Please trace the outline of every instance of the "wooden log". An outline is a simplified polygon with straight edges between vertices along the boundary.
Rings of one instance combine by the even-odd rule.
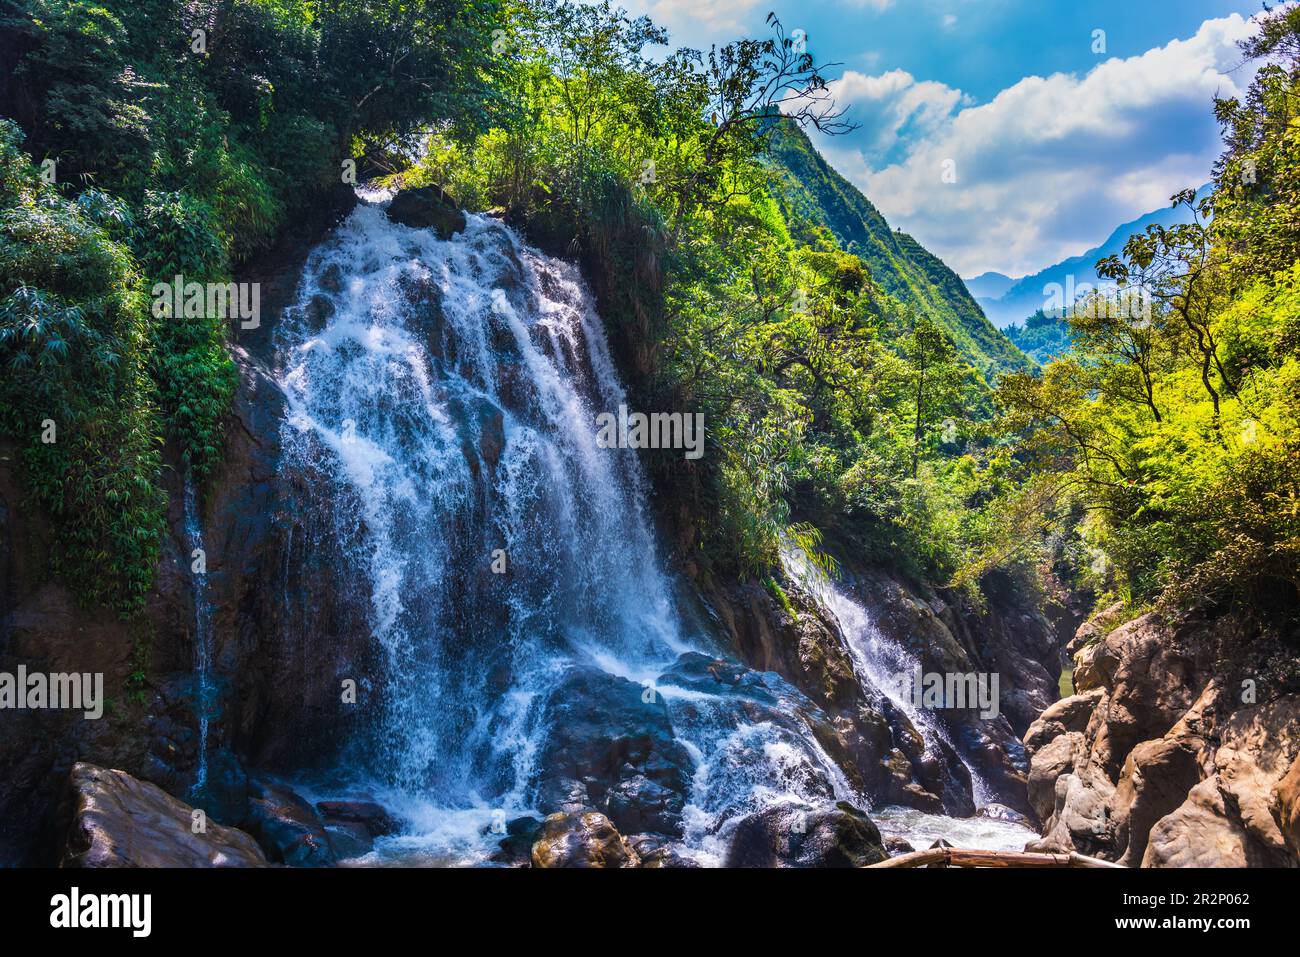
[[[1076,853],[1044,853],[936,847],[906,854],[867,866],[875,868],[911,868],[927,866],[986,867],[996,868],[1009,867],[1071,867],[1094,868],[1123,868],[1121,865]]]

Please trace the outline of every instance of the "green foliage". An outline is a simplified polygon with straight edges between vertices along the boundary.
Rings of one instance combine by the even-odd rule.
[[[1007,427],[1020,435],[1020,455],[1035,468],[1045,516],[1072,529],[1086,546],[1081,556],[1100,591],[1108,589],[1136,605],[1160,599],[1175,605],[1295,600],[1300,582],[1300,319],[1300,248],[1295,218],[1300,169],[1295,162],[1296,128],[1290,105],[1300,93],[1300,21],[1291,9],[1266,16],[1260,37],[1242,45],[1252,55],[1288,54],[1291,60],[1261,70],[1245,102],[1218,102],[1227,148],[1218,165],[1215,188],[1188,225],[1153,227],[1129,240],[1122,256],[1101,261],[1099,272],[1151,295],[1150,311],[1073,310],[1073,351],[1047,365],[1040,376],[1020,374],[1004,378],[999,391]],[[1190,190],[1173,198],[1176,203],[1195,204]],[[1022,532],[1036,525],[1026,509]]]
[[[32,500],[53,516],[58,532],[54,569],[79,585],[85,595],[128,614],[141,607],[152,580],[162,529],[163,496],[157,484],[160,466],[158,414],[146,368],[148,332],[145,301],[129,250],[111,238],[104,224],[121,211],[100,195],[88,193],[72,203],[41,181],[18,148],[20,133],[12,123],[0,120],[0,166],[3,170],[0,224],[0,356],[5,372],[0,390],[0,429],[20,443],[22,472]]]
[[[990,381],[1000,373],[1027,367],[1024,356],[989,322],[958,276],[912,237],[891,228],[867,198],[820,157],[804,133],[787,122],[777,123],[771,143],[770,166],[777,198],[796,232],[804,236],[820,227],[827,227],[845,249],[863,259],[876,283],[886,293],[942,328],[969,363]]]
[[[283,224],[340,182],[341,162],[372,144],[404,141],[428,124],[470,135],[505,111],[495,79],[505,62],[490,49],[503,12],[496,0],[317,2],[313,0],[242,0],[198,6],[177,0],[0,0],[0,24],[16,57],[3,63],[1,110],[19,121],[0,128],[4,189],[0,204],[0,359],[7,367],[0,413],[4,430],[23,442],[27,486],[60,525],[56,559],[69,582],[88,598],[129,613],[139,608],[152,582],[165,501],[158,484],[160,434],[174,443],[184,466],[201,482],[220,462],[226,415],[238,378],[225,346],[231,330],[221,316],[176,317],[152,314],[148,292],[159,282],[228,282],[239,263],[269,244]],[[53,161],[57,186],[40,181],[30,156]],[[39,425],[48,417],[57,422],[58,442],[42,444]],[[201,50],[192,36],[204,30]]]
[[[820,122],[836,129],[833,107],[777,121],[770,94],[781,77],[816,102],[826,90],[811,59],[794,51],[776,22],[771,41],[741,41],[702,54],[684,49],[653,62],[642,51],[664,35],[650,23],[602,5],[547,3],[533,5],[512,31],[510,88],[522,107],[510,123],[479,136],[470,147],[439,134],[406,184],[437,183],[471,206],[500,208],[553,246],[581,256],[602,297],[602,314],[641,380],[638,399],[655,407],[703,412],[707,428],[707,454],[687,477],[666,463],[659,479],[698,504],[698,547],[703,565],[766,576],[782,549],[817,523],[848,526],[843,536],[871,556],[909,564],[918,575],[953,574],[964,550],[963,500],[950,479],[965,445],[978,438],[964,410],[990,407],[982,375],[969,362],[971,335],[951,310],[965,292],[958,279],[918,248],[905,253],[909,275],[926,290],[918,309],[905,308],[876,283],[872,263],[846,249],[833,230],[801,220],[792,228],[786,189],[771,172],[791,134],[784,126]],[[1016,352],[990,327],[988,336],[1014,365]]]
[[[1069,323],[1063,318],[1047,315],[1040,309],[1025,321],[1024,325],[1013,324],[1003,329],[1003,333],[1027,356],[1041,364],[1045,364],[1069,351],[1073,341]]]

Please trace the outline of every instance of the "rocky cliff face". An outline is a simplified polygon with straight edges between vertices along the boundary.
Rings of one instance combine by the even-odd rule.
[[[161,821],[176,810],[139,784],[146,781],[205,811],[214,824],[240,826],[255,834],[272,860],[318,864],[334,860],[334,847],[361,842],[350,819],[331,821],[267,777],[267,771],[298,772],[337,761],[353,737],[359,715],[340,700],[343,681],[376,673],[364,595],[345,573],[322,477],[281,467],[280,429],[286,400],[271,374],[271,337],[279,315],[293,303],[306,253],[347,205],[342,202],[245,270],[241,280],[261,282],[262,324],[257,330],[238,332],[232,347],[241,383],[228,423],[224,464],[200,494],[217,704],[209,728],[207,789],[191,793],[198,757],[194,651],[196,610],[180,474],[174,455],[163,477],[170,498],[169,528],[148,609],[139,621],[121,622],[79,605],[47,569],[49,530],[40,515],[24,509],[10,449],[0,449],[0,670],[103,672],[111,709],[100,722],[62,711],[0,711],[0,863],[53,863],[68,847],[66,821],[56,813],[71,780],[75,795],[99,791],[149,806]],[[1021,806],[1027,762],[1016,736],[1052,698],[1058,652],[1051,623],[1025,605],[1013,588],[997,589],[983,613],[881,568],[850,569],[846,586],[875,613],[891,640],[912,650],[927,670],[1000,673],[1002,715],[984,721],[972,709],[940,715],[951,741],[931,751],[901,709],[858,681],[843,632],[814,595],[788,582],[789,608],[756,581],[701,586],[696,610],[705,626],[727,637],[750,670],[719,661],[685,659],[661,680],[733,699],[740,710],[807,727],[852,783],[882,801],[957,814],[972,814],[971,767],[1008,803]],[[691,765],[654,726],[614,729],[595,692],[574,704],[576,719],[552,743],[541,792],[555,799],[545,810],[584,815],[594,806],[627,833],[646,861],[668,859],[657,839],[676,830]],[[747,824],[747,857],[855,860],[876,842],[848,808],[814,826],[807,844],[787,847],[768,819]],[[141,781],[90,774],[73,774],[78,762],[119,769]]]
[[[1076,652],[1075,695],[1052,704],[1030,727],[1023,740],[1032,755],[1028,797],[1044,823],[1042,839],[1030,845],[1029,850],[1076,850],[1133,866],[1296,866],[1300,861],[1296,811],[1300,753],[1300,697],[1262,669],[1252,677],[1250,663],[1224,651],[1242,645],[1242,636],[1253,636],[1257,651],[1278,641],[1275,635],[1258,635],[1241,617],[1195,618],[1171,624],[1150,613],[1115,628],[1116,608],[1081,626],[1071,650]]]
[[[855,672],[844,630],[816,596],[798,582],[783,582],[792,607],[786,610],[761,584],[751,581],[704,587],[702,596],[716,621],[749,665],[785,676],[829,714],[835,732],[834,753],[846,755],[866,791],[880,801],[958,815],[973,814],[971,768],[993,793],[984,796],[1028,813],[1031,809],[1024,797],[1029,763],[1019,737],[1038,713],[1055,699],[1062,655],[1055,625],[1023,594],[1006,581],[993,581],[988,607],[977,610],[958,595],[936,591],[884,567],[863,567],[843,561],[841,587],[872,613],[874,623],[889,642],[906,649],[927,673],[999,675],[999,716],[985,719],[975,707],[935,710],[934,717],[948,734],[929,754],[914,723],[878,689],[865,689]]]
[[[262,283],[262,323],[258,330],[238,333],[231,350],[240,371],[240,387],[228,419],[223,465],[203,491],[201,509],[214,639],[213,666],[218,702],[210,733],[210,786],[201,799],[213,821],[237,825],[247,812],[249,783],[244,765],[296,768],[327,759],[345,745],[353,712],[340,706],[340,678],[363,674],[369,645],[348,583],[319,532],[320,516],[294,507],[311,475],[279,475],[279,432],[284,399],[264,367],[276,318],[291,303],[306,253],[356,197],[326,203],[239,278]],[[123,622],[102,609],[83,607],[49,571],[50,525],[39,512],[26,508],[12,448],[0,448],[0,671],[103,673],[108,709],[99,721],[63,710],[0,710],[0,863],[51,863],[62,841],[53,814],[75,762],[85,761],[130,772],[188,800],[197,760],[194,660],[195,609],[179,465],[169,445],[163,477],[170,503],[162,555],[144,616]]]

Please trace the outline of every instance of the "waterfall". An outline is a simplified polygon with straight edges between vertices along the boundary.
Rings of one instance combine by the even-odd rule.
[[[908,680],[921,669],[921,663],[915,654],[898,642],[890,638],[879,628],[869,610],[848,593],[840,584],[832,580],[795,549],[785,549],[783,559],[787,572],[807,586],[837,622],[859,683],[885,695],[894,707],[905,715],[922,738],[927,753],[935,754],[943,744],[962,761],[970,776],[974,803],[979,808],[995,800],[993,792],[978,771],[955,746],[947,729],[933,712],[918,705],[911,695],[905,694],[899,678],[904,675]]]
[[[597,447],[595,417],[626,402],[598,315],[576,269],[530,248],[509,228],[490,217],[470,215],[464,231],[443,242],[432,231],[393,224],[375,198],[359,206],[307,263],[296,303],[276,331],[276,375],[287,397],[283,467],[318,477],[334,518],[333,534],[356,575],[368,585],[367,617],[382,658],[381,674],[370,676],[370,729],[353,763],[409,820],[408,844],[473,844],[489,815],[554,811],[537,805],[540,766],[567,681],[578,667],[660,697],[692,765],[685,840],[712,861],[729,821],[777,802],[859,798],[810,734],[777,717],[754,721],[739,703],[664,674],[694,651],[722,655],[709,637],[686,630],[645,509],[648,492],[634,451]]]
[[[208,764],[207,759],[209,728],[212,708],[215,701],[215,686],[211,673],[212,637],[212,615],[206,579],[206,566],[202,565],[197,569],[191,564],[195,621],[194,644],[195,678],[195,697],[199,734],[196,777],[192,787],[192,793],[199,796],[207,785]],[[187,469],[184,480],[183,493],[184,526],[190,561],[206,561],[202,527],[195,488]]]

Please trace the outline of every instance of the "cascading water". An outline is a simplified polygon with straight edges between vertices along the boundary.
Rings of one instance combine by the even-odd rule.
[[[187,471],[184,482],[183,503],[186,538],[192,562],[199,564],[191,564],[195,621],[194,649],[195,669],[195,697],[199,735],[196,777],[191,792],[199,795],[207,785],[208,767],[207,755],[210,720],[216,690],[211,671],[212,639],[212,616],[206,579],[205,554],[202,525],[194,486]]]
[[[792,549],[783,555],[787,571],[807,584],[838,623],[859,681],[883,693],[897,709],[904,713],[923,739],[927,752],[935,752],[941,742],[960,757],[970,775],[973,799],[977,807],[986,805],[994,800],[994,795],[977,770],[955,748],[948,732],[933,712],[917,705],[912,696],[904,693],[904,686],[920,669],[920,661],[911,651],[886,636],[876,624],[869,611],[845,590]]]
[[[286,467],[326,477],[337,540],[369,587],[369,622],[383,655],[382,674],[371,676],[373,733],[358,750],[357,769],[409,820],[408,834],[390,843],[394,854],[426,853],[437,862],[473,861],[492,845],[479,832],[494,817],[537,811],[538,763],[574,669],[587,669],[665,703],[676,737],[694,765],[684,817],[687,844],[712,861],[730,820],[773,803],[858,798],[812,735],[779,720],[751,720],[733,700],[663,674],[692,649],[717,654],[705,637],[685,635],[669,579],[658,561],[635,451],[597,447],[595,417],[626,402],[598,319],[575,269],[523,245],[511,230],[489,217],[469,216],[465,230],[449,240],[390,222],[381,206],[366,203],[308,261],[298,302],[277,329],[277,374],[289,402],[282,433]]]
[[[884,635],[869,610],[807,559],[798,549],[788,548],[782,552],[786,571],[805,585],[836,620],[860,683],[885,695],[896,709],[904,714],[921,737],[927,754],[938,756],[942,748],[958,756],[970,776],[973,801],[978,808],[988,807],[997,797],[979,772],[956,748],[946,728],[933,712],[919,706],[903,689],[920,670],[920,661],[908,648]],[[958,846],[978,847],[996,850],[1018,850],[1037,835],[1021,824],[981,817],[955,818],[893,806],[874,809],[873,819],[884,833],[901,836],[917,847],[927,847],[939,836]]]

